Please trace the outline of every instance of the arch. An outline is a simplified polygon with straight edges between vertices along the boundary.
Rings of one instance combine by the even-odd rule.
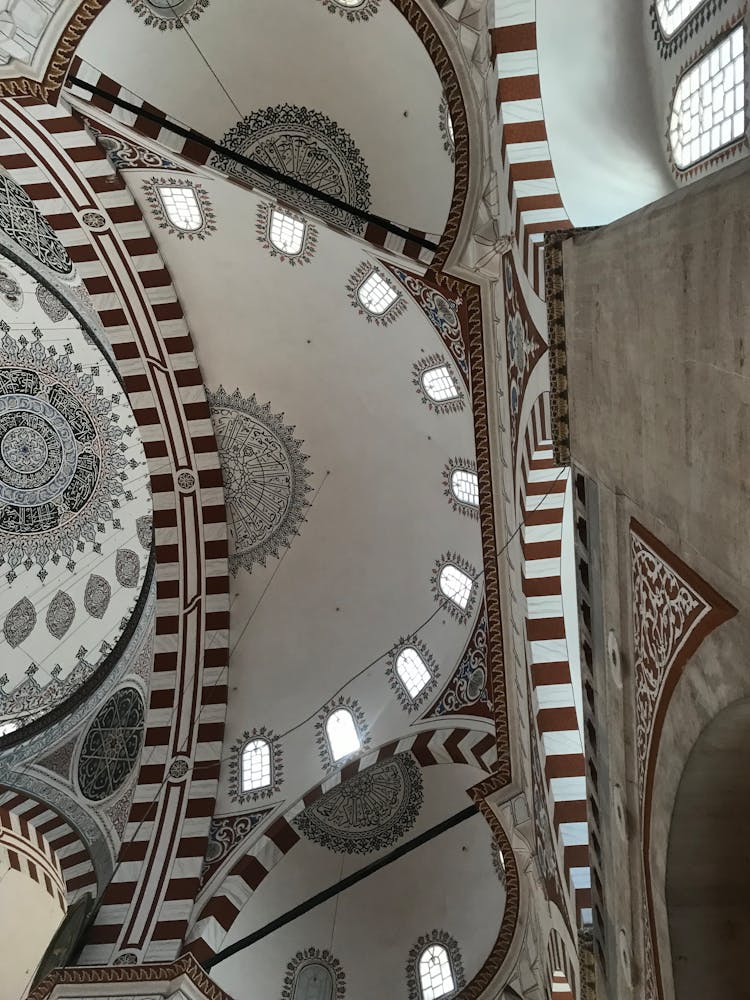
[[[274,782],[272,753],[271,742],[263,736],[256,736],[246,742],[241,752],[241,774],[240,789],[244,793],[272,786]]]
[[[549,433],[549,393],[543,393],[533,403],[524,437],[524,450],[521,463],[522,477],[519,493],[524,586],[526,601],[526,633],[534,719],[544,780],[554,803],[552,824],[561,842],[565,871],[579,918],[588,918],[591,905],[591,878],[588,855],[587,802],[584,748],[579,715],[580,703],[575,690],[563,605],[563,576],[564,526],[569,469],[555,465]],[[558,789],[553,780],[557,774],[566,774],[566,787]],[[572,655],[577,657],[577,640]]]
[[[363,239],[373,245],[431,265],[436,269],[442,269],[458,241],[460,230],[465,227],[470,215],[471,201],[478,198],[483,186],[478,182],[483,159],[478,149],[477,155],[471,155],[469,126],[464,94],[473,99],[473,85],[457,38],[450,46],[460,61],[454,64],[442,35],[447,35],[444,18],[435,26],[418,0],[390,0],[412,29],[426,50],[442,86],[453,129],[453,143],[455,150],[453,195],[437,250],[431,251],[405,237],[398,236],[373,223],[367,223]],[[78,76],[109,93],[113,91],[136,107],[142,107],[147,103],[150,112],[169,121],[169,116],[125,87],[113,82],[105,73],[76,56],[71,65],[70,76]],[[209,149],[196,149],[194,142],[171,133],[166,128],[161,131],[160,142],[187,162],[203,167],[209,155]],[[132,130],[149,140],[153,138],[153,122],[137,115],[131,126]],[[91,94],[68,83],[65,91],[88,101]],[[410,229],[413,236],[436,239],[434,235]],[[104,6],[105,0],[84,0],[84,2]],[[470,175],[476,173],[476,182],[470,186]],[[477,135],[476,144],[481,146],[481,138]]]
[[[353,714],[347,707],[338,707],[328,714],[325,723],[325,732],[331,758],[334,763],[339,763],[359,751],[362,745],[362,740]]]
[[[497,755],[495,739],[491,733],[464,728],[426,729],[405,737],[349,762],[326,779],[312,789],[281,816],[275,819],[254,841],[246,852],[223,865],[208,888],[196,901],[190,928],[186,936],[186,949],[200,961],[218,952],[234,921],[251,896],[277,863],[290,851],[300,838],[291,821],[300,812],[337,784],[373,763],[410,750],[419,765],[425,767],[444,763],[467,764],[490,773]],[[504,841],[501,845],[507,862],[511,848],[493,812],[484,813],[496,839]],[[512,899],[513,887],[507,892]]]
[[[688,758],[679,783],[669,830],[666,869],[666,899],[675,995],[680,1000],[694,1000],[707,996],[740,996],[747,992],[747,963],[746,950],[747,900],[750,895],[750,857],[747,850],[747,832],[750,785],[746,764],[750,743],[750,697],[739,700],[720,711],[700,734]]]
[[[575,1000],[577,995],[576,988],[576,970],[570,952],[559,932],[553,929],[550,935],[547,948],[547,993],[551,1000]]]
[[[158,595],[154,662],[164,686],[147,712],[148,769],[142,766],[120,854],[147,852],[152,838],[163,846],[163,864],[141,869],[135,882],[119,868],[103,897],[96,921],[95,943],[84,947],[84,962],[106,965],[127,935],[140,896],[167,882],[171,885],[168,921],[156,907],[143,934],[142,958],[147,961],[151,939],[158,937],[158,956],[177,955],[193,898],[188,871],[198,880],[205,852],[218,777],[227,688],[220,679],[228,659],[228,594],[226,520],[220,464],[200,372],[176,292],[138,206],[80,120],[62,110],[28,100],[22,104],[2,102],[0,117],[6,135],[0,165],[45,208],[58,205],[57,226],[65,245],[86,251],[86,290],[113,347],[138,425],[144,427],[155,507],[154,529],[158,578],[167,582]],[[202,800],[192,837],[182,843],[159,818],[169,802],[184,811],[193,800]],[[162,784],[154,826],[140,822],[140,798],[152,800],[154,769],[171,778]],[[174,762],[169,747],[178,730],[190,734],[183,754]],[[204,768],[194,786],[185,763],[199,757]],[[193,725],[204,704],[211,703],[211,727]],[[179,703],[184,711],[170,713],[169,725],[163,725],[164,711]],[[86,150],[86,161],[73,157],[73,150]],[[179,851],[180,878],[174,868]],[[2,738],[14,743],[15,733]]]
[[[76,830],[51,806],[22,792],[0,785],[0,842],[8,851],[16,853],[18,870],[26,870],[36,882],[40,873],[50,895],[60,894],[59,903],[64,909],[86,893],[97,896],[97,879],[89,849]],[[11,856],[11,864],[16,867]]]

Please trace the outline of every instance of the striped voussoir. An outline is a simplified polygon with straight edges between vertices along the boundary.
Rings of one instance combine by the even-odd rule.
[[[139,209],[124,184],[79,121],[64,111],[29,99],[0,101],[0,165],[23,187],[58,234],[81,275],[109,339],[142,436],[151,476],[157,568],[156,640],[143,752],[136,789],[115,873],[106,891],[83,953],[84,964],[108,964],[119,949],[135,950],[144,961],[170,960],[179,953],[201,873],[218,783],[226,709],[229,617],[226,518],[220,467],[209,411],[193,346],[171,279]],[[109,224],[92,232],[78,221],[91,209],[103,214]],[[184,764],[168,772],[174,756],[187,760],[187,774]]]
[[[311,790],[282,816],[273,821],[245,852],[240,846],[241,857],[234,855],[218,873],[209,886],[210,898],[203,894],[197,906],[193,924],[188,935],[188,949],[200,962],[216,953],[236,918],[260,884],[269,873],[301,838],[292,824],[293,818],[332,788],[373,764],[400,753],[410,752],[421,767],[442,764],[466,764],[488,773],[492,770],[497,757],[495,736],[491,732],[459,728],[422,730],[385,745],[351,762]]]
[[[105,112],[113,119],[122,123],[144,138],[170,151],[193,166],[204,166],[212,152],[208,146],[194,139],[187,138],[169,128],[169,122],[183,129],[190,126],[165,113],[101,72],[95,67],[76,56],[71,67],[71,75],[116,97],[139,109],[144,109],[168,123],[162,126],[143,114],[123,108],[113,101],[73,83],[68,84],[67,91],[76,97]],[[373,222],[367,222],[363,236],[364,240],[374,246],[428,265],[433,262],[434,252],[422,246],[416,239],[426,239],[438,245],[441,236],[414,229],[407,229],[409,237],[400,236]]]
[[[507,180],[507,191],[511,217],[514,221],[515,232],[525,271],[537,294],[543,297],[543,241],[545,231],[571,227],[556,180],[548,140],[541,94],[537,47],[536,0],[516,0],[511,4],[494,4],[494,24],[490,29],[492,49],[498,75],[497,106],[500,119],[502,164]]]
[[[554,928],[550,935],[547,950],[547,977],[549,985],[549,995],[552,1000],[575,1000],[576,994],[575,987],[576,981],[576,964],[571,957],[571,951],[574,956],[576,951],[571,947],[566,945],[560,934]]]
[[[57,901],[63,911],[80,896],[87,892],[97,896],[97,880],[91,857],[85,844],[74,828],[51,807],[24,793],[0,785],[0,844],[8,853],[10,868],[24,873],[44,887],[51,897]]]
[[[549,431],[548,394],[544,393],[534,402],[525,436],[520,497],[522,523],[523,587],[527,605],[526,626],[535,712],[545,776],[554,803],[553,824],[561,843],[567,880],[574,893],[577,914],[591,906],[591,880],[589,864],[585,762],[570,667],[563,609],[561,567],[564,504],[570,469],[555,466]]]

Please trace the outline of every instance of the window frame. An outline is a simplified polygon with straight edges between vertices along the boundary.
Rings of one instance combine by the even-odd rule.
[[[268,215],[268,221],[267,238],[272,247],[280,254],[290,259],[298,258],[303,254],[305,247],[305,242],[307,234],[307,221],[298,214],[288,211],[277,205],[272,205],[269,210]],[[293,224],[295,223],[301,224],[302,230],[298,249],[294,251],[290,251],[282,247],[273,239],[272,232],[275,214],[291,220]]]
[[[426,369],[420,374],[420,380],[424,394],[435,404],[446,404],[452,401],[457,401],[460,397],[460,389],[457,381],[448,364],[443,362]],[[455,394],[438,399],[433,396],[428,389],[425,383],[425,377],[431,372],[436,371],[443,368],[447,373],[455,389]]]
[[[386,316],[390,310],[394,308],[398,303],[401,296],[400,290],[394,287],[387,277],[381,273],[377,267],[372,266],[369,271],[362,279],[357,286],[355,293],[356,300],[361,308],[369,315],[375,319],[380,319]],[[394,293],[394,297],[383,310],[376,312],[365,304],[362,299],[360,293],[365,284],[374,278],[379,279]]]
[[[239,752],[239,786],[241,795],[250,795],[274,789],[274,752],[273,741],[266,736],[255,733],[244,742]],[[245,755],[248,749],[253,744],[261,744],[265,747],[268,754],[269,780],[261,785],[245,785]]]
[[[421,1000],[426,1000],[424,986],[422,976],[422,963],[426,953],[434,949],[439,949],[445,955],[452,983],[452,988],[446,992],[428,1000],[442,1000],[455,996],[458,991],[457,980],[456,974],[450,952],[446,945],[439,941],[431,941],[423,947],[417,959],[417,976]]]
[[[169,224],[176,230],[187,235],[195,235],[204,229],[206,221],[197,191],[193,185],[188,183],[172,183],[164,184],[156,182],[155,187],[162,209]],[[190,192],[194,201],[196,210],[198,214],[198,224],[188,228],[175,221],[167,204],[164,199],[163,190],[181,190]]]
[[[674,85],[667,115],[667,138],[669,158],[677,178],[685,177],[708,165],[715,159],[746,140],[750,120],[748,114],[748,86],[750,82],[748,75],[748,31],[744,16],[729,27],[714,35],[695,57],[679,74]],[[741,134],[726,141],[684,165],[678,164],[672,137],[672,124],[675,113],[675,105],[682,83],[705,61],[709,61],[713,52],[719,49],[724,42],[729,41],[737,31],[741,32],[744,102],[741,111],[744,123],[744,128]],[[699,138],[705,134],[701,131]]]
[[[703,7],[707,6],[710,0],[699,0],[697,6],[687,14],[671,32],[667,33],[664,28],[660,13],[660,4],[661,0],[654,0],[654,13],[657,26],[663,42],[672,42],[700,12]]]
[[[438,575],[438,588],[441,595],[444,600],[449,602],[459,610],[462,615],[468,614],[472,604],[472,598],[474,593],[475,579],[463,569],[455,562],[447,559],[440,568]],[[442,581],[444,572],[450,568],[456,570],[459,574],[470,582],[468,593],[464,605],[460,604],[456,599],[445,592]]]
[[[348,761],[361,754],[363,747],[363,739],[357,721],[355,713],[352,709],[345,705],[338,705],[331,709],[326,715],[323,727],[330,760],[336,767]],[[358,746],[354,749],[340,756],[336,756],[329,732],[329,723],[333,717],[344,713],[350,717],[358,742]]]
[[[408,642],[401,646],[394,659],[394,673],[402,687],[406,696],[413,705],[421,701],[434,683],[435,677],[428,664],[417,647],[412,643]],[[426,679],[419,689],[414,693],[410,691],[399,670],[399,663],[402,657],[409,651],[413,652],[421,664],[427,675]]]
[[[456,503],[473,510],[479,510],[479,487],[478,474],[476,470],[463,465],[457,465],[450,470],[449,477],[449,487],[452,495]],[[465,499],[457,494],[454,484],[454,476],[462,474],[472,477],[475,482],[476,490],[476,504],[471,500]]]

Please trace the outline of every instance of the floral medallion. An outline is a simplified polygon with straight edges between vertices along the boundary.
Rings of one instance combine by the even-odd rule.
[[[183,28],[198,20],[203,12],[208,8],[210,0],[169,0],[165,3],[154,0],[125,0],[128,4],[147,26],[156,28],[163,31]]]
[[[351,23],[367,21],[377,13],[381,0],[348,0],[344,2],[340,0],[319,0],[327,10],[344,18]]]
[[[289,546],[305,520],[304,511],[309,504],[307,496],[311,489],[307,482],[310,473],[305,464],[308,456],[302,453],[302,442],[294,437],[294,427],[283,423],[283,414],[273,414],[269,404],[259,405],[254,395],[246,399],[237,390],[230,395],[220,386],[217,392],[207,392],[221,462],[229,526],[230,548],[230,569],[235,575],[241,567],[251,572],[254,565],[265,566],[268,557],[278,558],[280,549]]]

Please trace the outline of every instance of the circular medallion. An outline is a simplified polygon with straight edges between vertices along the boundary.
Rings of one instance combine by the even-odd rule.
[[[82,794],[91,801],[99,801],[109,797],[124,784],[140,755],[144,726],[144,705],[140,694],[135,688],[125,687],[116,692],[105,704],[96,716],[85,737],[78,762],[78,781]]]
[[[20,247],[38,261],[57,274],[67,276],[73,274],[73,263],[58,236],[24,189],[5,174],[0,179],[0,228]]]
[[[265,566],[268,556],[278,557],[280,548],[289,546],[304,520],[304,508],[309,505],[305,495],[311,490],[306,481],[309,475],[300,446],[302,442],[293,437],[294,428],[282,423],[283,414],[273,415],[268,404],[261,406],[254,397],[245,400],[237,391],[230,396],[220,387],[217,392],[208,394],[221,462],[230,536],[230,569],[235,573],[240,566],[250,570],[255,563]]]
[[[230,150],[261,163],[358,209],[367,210],[370,205],[369,171],[362,155],[349,134],[334,121],[319,112],[305,107],[284,104],[258,110],[244,118],[224,135],[221,144]],[[288,204],[303,210],[308,210],[336,226],[362,233],[366,223],[348,212],[320,200],[313,195],[266,176],[220,153],[213,153],[208,161],[210,166],[237,177],[278,197]]]
[[[423,796],[421,772],[410,753],[404,753],[382,761],[373,765],[329,791],[295,818],[294,823],[307,838],[331,850],[341,853],[368,853],[391,846],[412,828],[420,812]]]
[[[98,230],[105,228],[107,224],[107,219],[102,213],[92,210],[84,212],[81,216],[81,220],[89,229]]]

